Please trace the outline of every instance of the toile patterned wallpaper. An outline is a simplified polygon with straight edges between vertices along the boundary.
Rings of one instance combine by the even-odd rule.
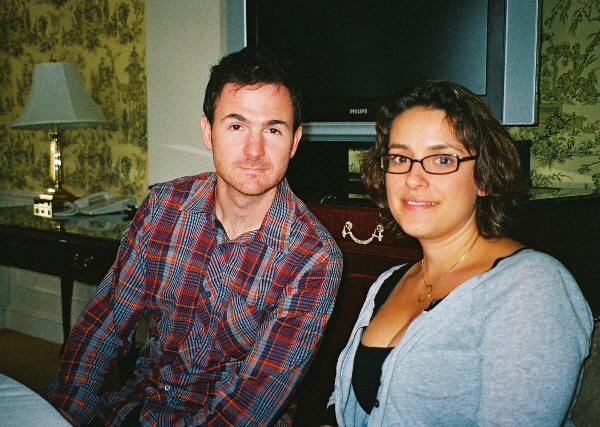
[[[44,190],[48,185],[49,139],[45,131],[19,130],[10,129],[10,125],[20,113],[29,93],[34,65],[43,62],[68,62],[76,64],[88,91],[104,113],[110,124],[106,129],[72,129],[64,132],[63,151],[65,187],[78,196],[101,190],[109,190],[122,195],[135,196],[139,203],[146,193],[147,183],[147,135],[144,0],[2,0],[0,11],[0,188],[36,191]]]
[[[509,130],[515,138],[531,140],[531,179],[534,186],[600,189],[600,0],[540,0],[542,4],[542,37],[540,61],[540,74],[539,125],[534,127],[514,127]]]
[[[0,12],[0,188],[39,191],[46,187],[48,171],[48,139],[43,131],[12,130],[9,126],[22,110],[29,89],[34,63],[51,61],[63,61],[76,63],[88,89],[111,123],[110,129],[87,129],[66,131],[63,150],[66,188],[79,195],[106,189],[125,195],[134,195],[139,202],[147,192],[146,89],[144,17],[144,0],[3,0]],[[600,189],[600,2],[596,0],[542,0],[542,42],[541,47],[539,125],[531,127],[511,127],[514,138],[531,140],[531,177],[534,186],[589,188]]]

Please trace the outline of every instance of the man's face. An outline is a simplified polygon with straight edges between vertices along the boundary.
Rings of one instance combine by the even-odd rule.
[[[201,117],[204,141],[207,148],[213,151],[213,159],[218,177],[218,191],[229,193],[232,197],[245,196],[260,196],[276,192],[276,187],[284,176],[290,159],[294,154],[302,134],[301,127],[293,132],[293,108],[288,90],[281,85],[269,84],[261,84],[249,86],[227,83],[216,101],[213,124],[211,126],[206,116]]]

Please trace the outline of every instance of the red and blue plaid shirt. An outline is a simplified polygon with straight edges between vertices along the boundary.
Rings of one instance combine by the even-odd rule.
[[[220,425],[253,426],[276,422],[291,423],[290,393],[305,371],[317,347],[333,307],[342,270],[342,256],[332,237],[292,192],[285,180],[279,185],[273,202],[260,228],[230,241],[215,215],[215,174],[202,174],[155,186],[140,207],[122,240],[116,260],[73,328],[65,347],[61,368],[51,388],[50,400],[58,408],[84,424],[95,418],[107,424],[119,425],[132,409],[140,406],[142,425]],[[145,315],[149,320],[149,342],[138,360],[134,379],[119,391],[98,395],[103,378],[115,359],[129,350],[137,323]]]

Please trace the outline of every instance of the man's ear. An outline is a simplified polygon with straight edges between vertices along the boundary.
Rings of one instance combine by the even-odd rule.
[[[294,156],[302,136],[302,126],[298,126],[294,134],[294,138],[293,143],[290,154],[290,159]]]
[[[477,193],[478,197],[483,197],[487,196],[487,193],[483,190],[479,188],[478,187]]]
[[[212,150],[212,138],[211,140],[212,130],[211,125],[206,115],[202,115],[201,120],[201,125],[203,137],[203,141],[205,146],[208,150]]]

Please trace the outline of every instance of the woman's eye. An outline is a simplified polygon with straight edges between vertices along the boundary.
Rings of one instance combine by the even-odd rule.
[[[392,161],[396,163],[405,163],[409,161],[410,160],[406,157],[401,155],[396,155],[392,157]]]
[[[447,155],[439,155],[435,158],[435,162],[440,165],[449,165],[453,163],[455,159],[453,156]]]

